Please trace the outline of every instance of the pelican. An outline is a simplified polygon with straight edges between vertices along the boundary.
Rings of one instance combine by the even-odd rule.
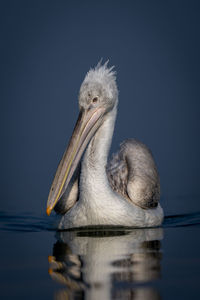
[[[161,225],[163,218],[163,210],[159,204],[160,192],[160,184],[158,172],[150,150],[142,143],[134,139],[130,139],[126,140],[121,144],[118,152],[112,156],[111,160],[108,163],[108,156],[113,134],[117,112],[118,98],[118,91],[116,81],[116,72],[112,70],[115,67],[108,67],[108,62],[102,65],[100,61],[95,68],[89,70],[80,88],[79,97],[79,105],[80,113],[67,148],[58,166],[49,194],[47,205],[47,214],[49,215],[54,208],[57,213],[62,215],[59,225],[59,229],[75,228],[89,226],[119,226],[142,227],[153,227]]]

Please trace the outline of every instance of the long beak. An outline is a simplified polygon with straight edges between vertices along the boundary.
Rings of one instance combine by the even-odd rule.
[[[79,162],[84,151],[90,140],[97,130],[101,124],[103,115],[105,111],[102,107],[98,108],[93,108],[86,110],[81,110],[76,124],[71,138],[69,142],[68,146],[60,162],[57,170],[50,190],[48,199],[47,204],[47,208],[46,211],[49,216],[54,207],[65,191]]]

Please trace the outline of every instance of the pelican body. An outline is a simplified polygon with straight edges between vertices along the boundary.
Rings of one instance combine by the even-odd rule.
[[[112,139],[117,112],[118,98],[118,91],[116,83],[116,77],[112,67],[108,68],[106,63],[102,66],[100,62],[96,67],[88,72],[81,86],[79,96],[79,105],[80,113],[71,138],[67,148],[61,160],[55,175],[50,191],[47,204],[47,214],[49,215],[53,209],[62,216],[58,229],[64,229],[88,226],[116,226],[149,227],[159,226],[162,222],[163,218],[163,211],[159,203],[160,193],[160,185],[158,172],[152,155],[148,148],[142,143],[133,139],[126,140],[122,143],[118,152],[114,154],[109,162],[107,161]]]

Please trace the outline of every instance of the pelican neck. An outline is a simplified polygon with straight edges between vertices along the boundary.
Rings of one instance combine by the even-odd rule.
[[[112,139],[117,111],[117,109],[115,106],[110,112],[105,115],[105,120],[91,140],[85,152],[82,162],[81,168],[81,172],[80,185],[82,190],[88,190],[92,189],[98,191],[103,188],[107,189],[109,185],[106,173],[106,168],[108,156],[112,140]]]

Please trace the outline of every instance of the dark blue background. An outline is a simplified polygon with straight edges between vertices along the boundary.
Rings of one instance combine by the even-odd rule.
[[[81,82],[89,68],[96,65],[101,58],[110,60],[110,65],[115,65],[117,73],[117,81],[120,92],[118,117],[111,151],[116,151],[119,143],[125,138],[136,137],[148,145],[152,150],[160,172],[162,191],[162,204],[167,214],[200,210],[200,162],[199,158],[200,150],[199,132],[200,128],[200,90],[199,86],[200,80],[200,8],[199,1],[141,1],[101,1],[1,1],[0,10],[1,31],[0,36],[0,91],[1,107],[0,111],[1,133],[1,197],[0,210],[15,211],[45,212],[46,202],[54,173],[70,136],[78,114],[77,96]]]

